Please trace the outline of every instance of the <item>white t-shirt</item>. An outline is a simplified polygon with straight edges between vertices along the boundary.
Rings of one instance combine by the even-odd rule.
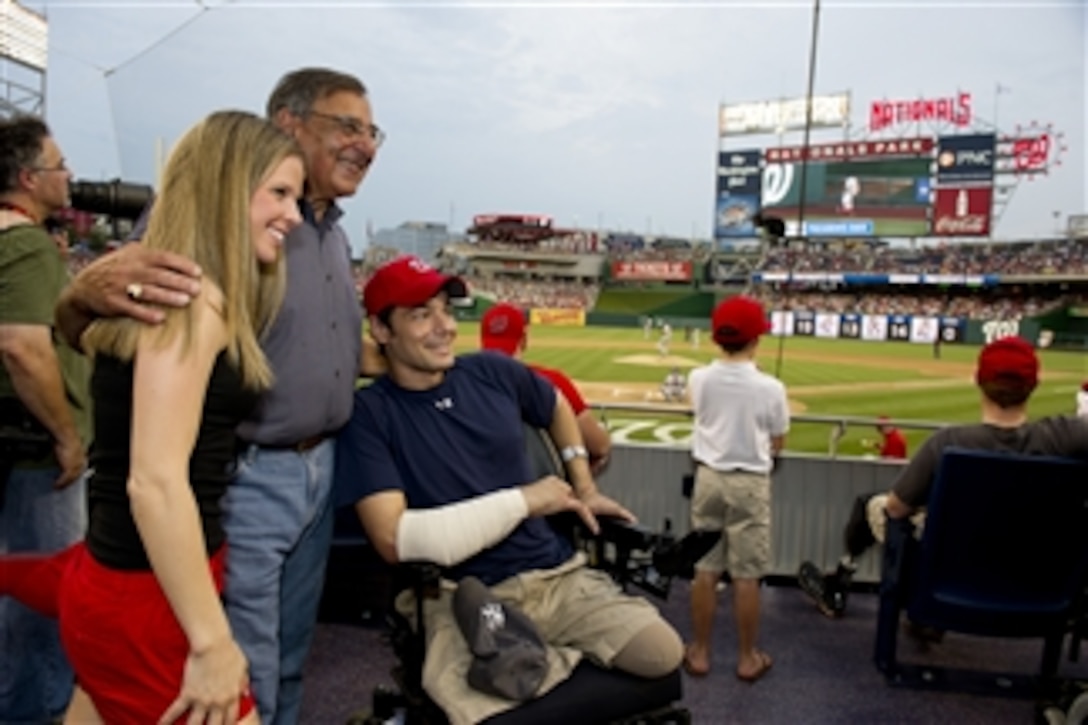
[[[1077,411],[1076,416],[1088,418],[1088,391],[1078,390],[1076,396]]]
[[[729,362],[718,360],[706,366],[695,369],[689,374],[688,385],[695,416],[693,455],[696,460],[718,471],[741,470],[759,473],[769,473],[772,466],[770,438],[786,434],[789,428],[789,410],[785,387],[779,380],[758,370],[753,362]]]

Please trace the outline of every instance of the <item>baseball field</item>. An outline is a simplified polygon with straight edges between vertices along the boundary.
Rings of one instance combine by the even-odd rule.
[[[899,419],[945,422],[971,422],[979,419],[978,394],[972,379],[978,346],[942,345],[939,359],[934,359],[932,346],[897,342],[871,342],[790,337],[784,339],[779,360],[779,338],[764,337],[756,362],[763,371],[778,375],[787,386],[792,412],[821,415],[886,416]],[[676,411],[687,407],[663,403],[658,388],[672,366],[685,372],[716,357],[717,349],[703,331],[697,346],[677,330],[665,356],[659,354],[656,330],[648,340],[641,329],[597,327],[550,327],[533,325],[525,360],[561,369],[574,379],[588,401],[598,404],[656,405],[655,413],[609,410],[602,412],[616,440],[665,445],[683,445],[690,437],[689,417]],[[1075,392],[1088,376],[1088,356],[1078,352],[1041,351],[1042,380],[1030,403],[1031,417],[1073,413]],[[827,424],[795,422],[788,438],[788,450],[826,453],[831,429]],[[852,425],[839,443],[839,452],[848,456],[870,453],[864,443],[879,438],[873,427]],[[459,326],[458,350],[467,351],[478,348],[478,326],[464,321]],[[912,452],[930,433],[905,429]]]

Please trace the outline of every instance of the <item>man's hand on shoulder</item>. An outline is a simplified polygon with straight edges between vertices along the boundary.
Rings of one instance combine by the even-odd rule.
[[[193,261],[184,256],[159,250],[151,250],[134,243],[125,245],[97,260],[82,271],[72,282],[68,296],[71,302],[94,317],[128,316],[146,323],[157,324],[165,318],[163,307],[185,307],[200,292],[201,269]]]

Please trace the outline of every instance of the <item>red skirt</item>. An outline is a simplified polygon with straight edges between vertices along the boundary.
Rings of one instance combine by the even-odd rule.
[[[189,650],[188,640],[153,572],[117,570],[98,563],[82,544],[78,544],[62,579],[60,587],[60,632],[65,651],[76,673],[78,684],[90,697],[103,721],[115,725],[156,723],[179,694]],[[225,545],[208,561],[217,591],[222,592],[225,554]],[[255,708],[251,695],[247,691],[240,701],[239,720]],[[176,722],[185,723],[187,713]]]

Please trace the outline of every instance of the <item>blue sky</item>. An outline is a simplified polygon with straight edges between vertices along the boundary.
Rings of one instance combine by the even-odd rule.
[[[46,116],[78,176],[153,182],[157,139],[168,144],[206,113],[226,106],[261,111],[267,94],[283,72],[304,65],[326,65],[354,73],[368,84],[376,120],[390,135],[358,196],[345,204],[347,229],[359,246],[368,220],[377,229],[414,219],[466,225],[477,212],[551,213],[559,225],[596,226],[662,234],[709,236],[713,217],[718,103],[804,95],[811,21],[810,2],[350,2],[197,1],[119,2],[67,0],[24,4],[46,12],[51,32]],[[996,102],[1003,130],[1051,122],[1069,149],[1048,177],[1020,183],[995,232],[999,238],[1054,233],[1054,215],[1088,212],[1088,172],[1085,162],[1088,15],[1083,2],[922,2],[825,0],[820,25],[816,92],[852,91],[854,125],[864,126],[869,101],[973,93],[976,115],[990,122]],[[729,148],[775,144],[774,138],[750,137],[730,142]],[[1012,90],[995,97],[997,83]]]

